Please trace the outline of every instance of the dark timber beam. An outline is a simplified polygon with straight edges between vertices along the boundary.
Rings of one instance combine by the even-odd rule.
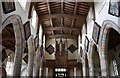
[[[63,15],[64,11],[64,5],[63,0],[61,0],[61,12]],[[63,27],[64,23],[63,19],[64,20],[65,19],[61,18],[61,27]],[[63,30],[61,28],[61,34],[63,34]]]
[[[73,39],[77,39],[79,37],[76,35],[69,35],[61,34],[63,35],[59,34],[61,35],[46,35],[46,37],[51,39],[56,38],[62,38]]]
[[[12,31],[7,28],[6,29],[10,34],[14,36],[14,32],[11,32],[15,30],[12,28]]]
[[[8,41],[8,40],[15,41],[15,38],[10,36],[8,37],[3,37],[3,39],[1,40],[0,41]]]
[[[40,15],[39,16],[40,19],[44,19],[57,18],[64,18],[65,17],[77,19],[85,19],[87,17],[82,15],[78,15],[68,14],[61,13],[59,14],[52,14]]]
[[[68,27],[62,26],[64,27],[50,27],[42,28],[46,31],[47,30],[68,30],[79,31],[81,29],[74,27]]]
[[[49,2],[47,2],[48,10],[49,14],[51,14],[50,6]],[[52,28],[53,26],[52,17],[51,19],[50,17],[50,22]],[[54,31],[52,29],[52,35],[54,35]],[[47,1],[48,1],[49,0],[47,0]]]
[[[77,9],[77,7],[78,3],[76,2],[74,11],[74,15],[76,15]],[[75,26],[74,25],[75,19],[73,17],[72,20],[71,27]],[[70,34],[72,34],[72,30],[71,29]]]
[[[92,7],[94,6],[94,2],[88,2],[88,4],[91,8]]]

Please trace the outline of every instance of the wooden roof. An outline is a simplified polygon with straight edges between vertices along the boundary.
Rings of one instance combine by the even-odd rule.
[[[1,37],[2,35],[2,40],[0,40],[1,43],[2,41],[2,45],[5,47],[7,48],[5,49],[11,49],[9,50],[15,51],[15,36],[13,28],[13,25],[12,24],[8,24],[3,30],[1,34],[0,35]]]
[[[40,21],[39,21],[42,26],[44,30],[44,35],[45,33],[46,37],[51,38],[77,38],[78,34],[79,35],[81,31],[81,29],[86,20],[86,18],[88,14],[90,8],[93,3],[87,2],[74,2],[62,1],[60,2],[35,2],[34,5]]]

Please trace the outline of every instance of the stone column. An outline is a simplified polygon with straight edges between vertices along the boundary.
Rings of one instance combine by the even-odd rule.
[[[52,78],[53,72],[53,70],[49,68],[48,76],[51,78]]]
[[[42,73],[42,68],[40,66],[39,71],[39,77],[41,78],[42,74],[41,71]]]
[[[42,75],[43,77],[44,78],[46,77],[46,67],[43,67],[42,73],[44,74]]]
[[[72,78],[74,76],[74,72],[73,69],[69,69],[70,73],[70,78]]]
[[[77,78],[80,77],[82,77],[82,72],[81,71],[82,69],[80,64],[77,65],[79,65],[76,69],[76,74]]]
[[[93,78],[95,76],[94,71],[94,65],[92,55],[91,53],[89,60],[89,74],[90,78]]]
[[[107,62],[107,58],[104,52],[103,54],[102,52],[100,61],[101,65],[101,70],[102,76],[108,76],[108,67]]]
[[[76,67],[74,67],[74,78],[76,78]]]
[[[28,77],[31,78],[32,78],[33,74],[33,70],[34,62],[34,56],[35,50],[34,43],[34,39],[32,35],[31,35],[28,40],[27,43],[28,41]]]
[[[46,78],[48,78],[48,72],[49,68],[46,68]]]
[[[84,62],[82,64],[83,70],[82,68],[83,72],[83,77],[87,76],[86,75],[86,70],[85,59]]]
[[[41,55],[40,54],[40,46],[39,46],[36,52],[36,64],[35,73],[35,77],[38,78],[39,78],[39,74],[40,64]]]

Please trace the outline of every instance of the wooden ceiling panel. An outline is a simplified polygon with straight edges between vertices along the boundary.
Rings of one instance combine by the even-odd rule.
[[[76,35],[80,34],[80,31],[72,31],[72,35]]]
[[[5,29],[2,33],[3,36],[2,37],[8,36],[12,34],[11,33]]]
[[[61,9],[60,5],[61,7],[61,4],[60,3],[54,2],[50,2],[50,4],[51,14],[58,13],[60,13]]]
[[[52,35],[52,31],[50,30],[48,30],[44,32],[48,35]]]
[[[52,10],[51,14],[59,14],[60,13],[60,9],[58,8],[54,8],[56,9]]]
[[[85,21],[79,21],[75,20],[74,27],[82,28],[82,27],[84,23],[80,23]]]
[[[54,2],[50,2],[50,8],[60,7],[61,5],[61,3]]]
[[[63,30],[64,35],[65,34],[69,34],[69,30]]]
[[[38,13],[38,17],[40,15],[49,14],[48,11],[47,3],[38,2],[40,3],[36,3],[35,6],[36,12]]]
[[[36,2],[36,5],[45,5],[47,3],[45,2]]]
[[[64,20],[67,21],[72,21],[72,18],[69,18],[65,17]]]
[[[63,2],[66,4],[71,6],[75,6],[75,3],[77,2]]]
[[[47,12],[37,12],[40,14],[37,16],[41,15],[45,15],[50,13]]]
[[[61,26],[57,27],[44,27],[43,29],[47,31],[50,30],[62,30],[67,31],[68,30],[79,31],[79,26],[78,28],[76,27],[72,27],[64,26]]]
[[[74,10],[75,2],[71,3],[67,3],[69,2],[65,3],[65,5],[64,10],[66,14],[73,14],[74,12]]]
[[[80,2],[78,3],[77,14],[82,15],[88,16],[87,15],[90,7],[88,3],[84,2],[85,3],[82,2]]]
[[[42,10],[47,10],[48,9],[47,5],[41,6],[42,5],[38,6],[37,5],[37,9]]]
[[[89,1],[88,3],[86,2],[78,2],[79,5],[84,5],[82,6],[88,7],[89,5]]]
[[[67,9],[67,12],[65,9],[65,12],[63,13],[69,14],[73,14],[73,10],[71,10]]]
[[[43,8],[47,8],[47,3],[41,4],[36,3],[36,8],[39,9]]]
[[[85,16],[81,15],[76,15],[70,14],[60,13],[58,14],[52,14],[40,15],[39,16],[40,19],[44,19],[57,18],[65,18],[65,17],[77,19],[85,19],[87,17],[84,15]]]
[[[74,6],[76,5],[72,5],[72,6],[67,4],[66,3],[64,8],[70,8],[74,9]]]
[[[64,2],[76,2],[76,0],[64,0]]]
[[[2,41],[2,45],[6,47],[8,49],[10,49],[14,51],[15,49],[15,36],[13,26],[14,25],[10,24],[8,25],[3,29],[2,34],[0,34],[1,37],[2,35],[2,40],[0,40],[1,43]]]
[[[55,30],[55,32],[54,30],[55,34],[61,34],[61,30]]]
[[[79,8],[76,10],[84,12],[88,12],[88,9]]]
[[[61,26],[61,20],[56,18],[53,18],[53,24],[56,28],[57,27]]]
[[[89,11],[89,7],[90,8],[92,3],[82,2],[75,2],[76,0],[73,1],[73,2],[69,2],[69,0],[65,0],[63,3],[62,1],[56,2],[41,2],[37,3],[36,1],[35,5],[36,3],[35,7],[39,17],[43,24],[42,25],[45,31],[45,33],[51,35],[48,37],[53,38],[51,37],[56,38],[62,37],[60,36],[61,34],[63,38],[64,37],[69,37],[65,35],[69,35],[70,36],[71,34],[75,35],[79,35],[83,24],[84,24]],[[45,20],[46,19],[48,20]]]
[[[60,37],[64,38],[73,39],[77,39],[79,37],[75,35],[62,34],[58,34],[56,35],[48,35],[45,37],[50,38],[62,38]]]
[[[3,39],[2,41],[2,45],[6,47],[7,46],[16,44],[15,43],[15,39],[9,40],[10,39],[5,40]]]
[[[72,26],[71,25],[72,19],[70,18],[64,18],[64,25],[68,27]]]
[[[50,19],[48,19],[44,21],[43,22],[44,27],[48,27],[51,26],[50,21]]]

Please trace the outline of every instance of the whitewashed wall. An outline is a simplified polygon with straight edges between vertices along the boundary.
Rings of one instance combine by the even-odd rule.
[[[95,9],[96,15],[95,13],[96,17],[96,21],[101,27],[103,22],[103,21],[108,20],[110,20],[116,23],[117,25],[118,23],[118,17],[110,15],[109,13],[108,15],[109,6],[109,2],[96,2],[95,5]],[[116,1],[117,1],[118,0],[116,0]]]
[[[68,50],[68,59],[77,59],[78,57],[78,48],[76,51],[72,53]],[[45,49],[44,47],[44,55],[45,59],[55,59],[55,52],[50,55]],[[47,39],[46,42],[46,47],[49,47],[47,46],[52,45],[55,49],[55,39]],[[73,39],[67,39],[68,43],[68,47],[72,44],[77,47],[78,47],[77,42],[78,44],[77,40]],[[57,39],[58,42],[61,40]],[[65,40],[66,39],[63,39],[63,43]]]
[[[44,58],[47,59],[55,59],[55,52],[50,55],[45,49],[47,47],[50,45],[52,45],[54,48],[55,51],[55,39],[46,39],[46,43],[45,41],[46,44],[44,45]]]

